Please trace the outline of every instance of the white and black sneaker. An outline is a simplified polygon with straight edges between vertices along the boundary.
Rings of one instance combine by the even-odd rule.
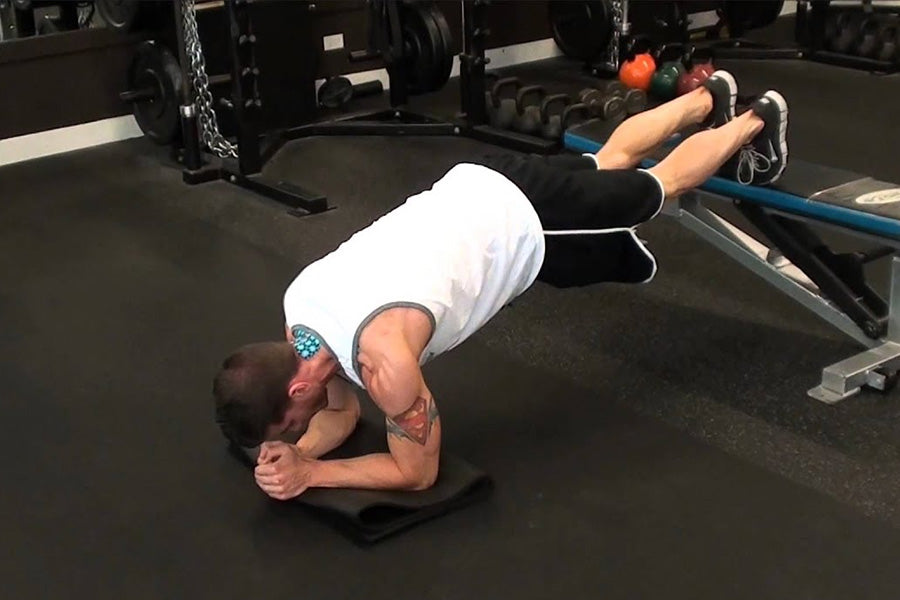
[[[787,140],[788,108],[786,100],[780,93],[770,90],[757,99],[748,109],[764,121],[764,127],[750,143],[738,151],[735,179],[742,184],[760,186],[770,184],[778,180],[787,165],[788,153]]]
[[[707,128],[719,127],[727,123],[735,118],[735,108],[738,89],[736,81],[729,72],[722,70],[717,70],[702,84],[711,94],[713,101],[713,107],[706,120],[702,123],[702,127]]]

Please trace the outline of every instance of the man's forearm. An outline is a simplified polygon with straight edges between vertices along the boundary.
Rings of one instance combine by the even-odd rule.
[[[305,457],[318,458],[341,445],[355,428],[358,418],[354,412],[339,410],[326,410],[318,412],[311,420],[307,431],[296,443]]]
[[[390,453],[380,453],[362,456],[350,459],[320,461],[316,463],[311,475],[310,487],[341,488],[370,489],[420,490],[429,487],[433,482],[402,471]]]

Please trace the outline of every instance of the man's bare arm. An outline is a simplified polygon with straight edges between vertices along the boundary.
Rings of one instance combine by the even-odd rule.
[[[411,358],[396,362],[389,372],[380,374],[369,386],[370,395],[386,415],[387,434],[390,453],[374,454],[346,460],[320,461],[315,464],[311,478],[311,485],[315,487],[342,487],[372,489],[397,489],[416,490],[429,488],[437,479],[441,438],[440,420],[435,400],[425,384],[416,361]]]
[[[360,414],[360,405],[356,394],[350,384],[336,377],[329,382],[327,387],[328,401],[327,407],[313,416],[305,433],[296,443],[302,454],[308,458],[318,458],[341,445],[354,430],[358,422]]]

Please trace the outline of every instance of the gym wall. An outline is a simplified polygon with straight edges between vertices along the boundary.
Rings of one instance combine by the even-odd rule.
[[[126,73],[137,43],[149,36],[145,34],[125,35],[101,28],[0,42],[0,80],[6,82],[4,88],[11,91],[0,95],[0,140],[130,114],[130,107],[119,100],[118,94],[126,88]],[[317,40],[316,71],[318,78],[381,69],[382,63],[378,60],[350,63],[348,52],[365,48],[367,41],[367,18],[364,0],[330,0],[317,3],[313,16],[313,31]],[[491,7],[492,34],[488,42],[489,48],[497,48],[550,38],[546,1],[513,0],[494,3]],[[439,4],[457,38],[455,51],[459,51],[461,23],[460,2],[453,0],[439,0]],[[326,52],[321,39],[338,34],[343,35],[343,48]],[[214,36],[217,25],[212,21],[203,37]],[[295,62],[298,57],[285,57]]]

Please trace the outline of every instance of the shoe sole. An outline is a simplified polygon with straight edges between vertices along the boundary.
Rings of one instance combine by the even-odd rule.
[[[774,90],[769,90],[762,95],[773,101],[778,106],[781,117],[781,122],[779,132],[779,148],[782,159],[781,158],[779,169],[769,183],[777,182],[787,165],[788,151],[786,137],[788,118],[788,106],[784,97],[778,92]]]

